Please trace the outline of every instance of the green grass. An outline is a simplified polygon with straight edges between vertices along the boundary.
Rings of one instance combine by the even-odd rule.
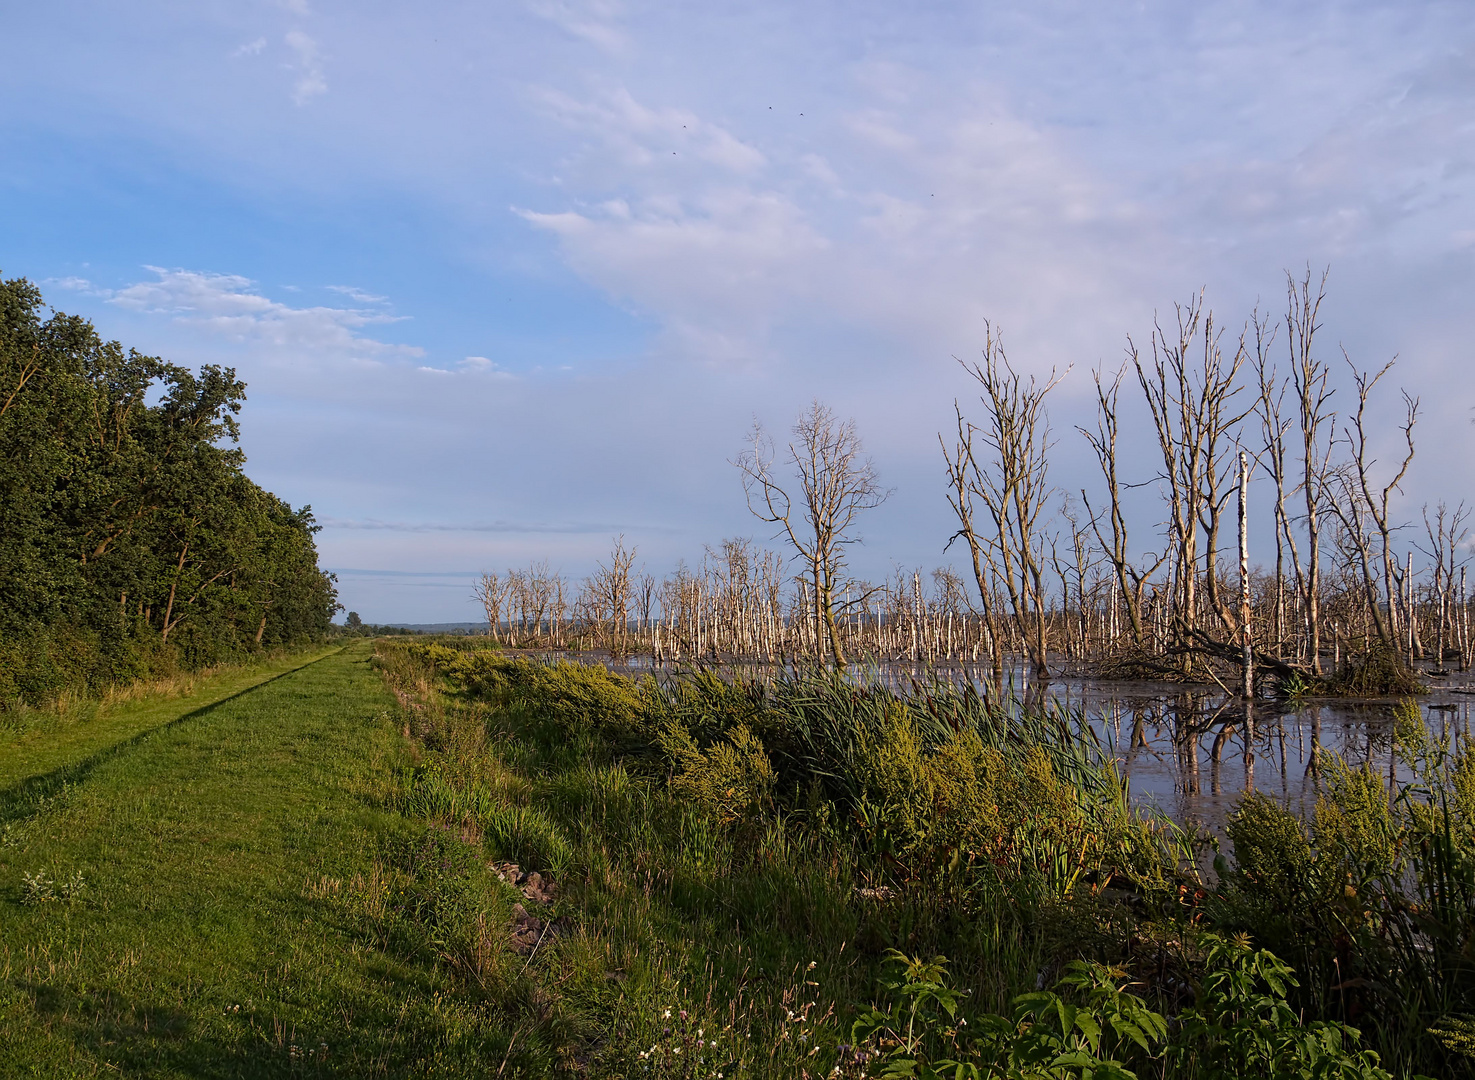
[[[0,845],[0,1076],[134,1076],[459,1075],[505,1058],[507,1039],[443,959],[455,949],[425,933],[425,902],[391,935],[373,914],[394,891],[393,853],[435,844],[437,833],[386,808],[391,776],[407,747],[394,726],[393,699],[369,664],[367,641],[301,664],[302,658],[210,682],[195,697],[130,706],[60,734],[51,745],[25,738],[0,750],[9,820]],[[38,798],[37,777],[70,777]],[[86,884],[70,899],[59,895],[76,874]],[[459,876],[476,887],[478,866],[468,865]]]
[[[19,782],[72,766],[143,733],[176,720],[187,713],[219,703],[323,657],[333,649],[320,647],[297,650],[258,663],[200,676],[183,676],[146,685],[135,694],[114,694],[111,701],[78,703],[60,710],[26,710],[19,715],[0,716],[0,790],[9,789]]]
[[[199,681],[182,697],[163,695],[30,725],[0,750],[0,1077],[546,1076],[779,1078],[830,1075],[852,1020],[887,995],[879,984],[889,950],[950,957],[949,982],[971,1016],[1009,1012],[1015,995],[1052,981],[1075,959],[1120,964],[1162,1013],[1183,1018],[1184,990],[1205,972],[1204,943],[1178,889],[1176,839],[1125,814],[1111,771],[1062,718],[1032,718],[935,686],[920,686],[907,700],[825,679],[736,686],[701,677],[660,689],[584,668],[509,665],[495,657],[366,641]],[[526,895],[500,876],[504,860],[552,880],[553,896]],[[1113,865],[1129,887],[1096,888]],[[1198,1066],[1166,1075],[1210,1075]]]

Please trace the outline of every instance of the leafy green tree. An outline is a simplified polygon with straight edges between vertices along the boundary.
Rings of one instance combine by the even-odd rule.
[[[87,320],[45,310],[39,289],[25,279],[0,280],[0,648],[0,708],[5,701],[43,699],[63,688],[88,689],[176,665],[195,666],[263,646],[307,640],[323,635],[337,606],[333,579],[318,569],[311,509],[295,510],[248,479],[237,440],[245,386],[231,369],[209,364],[195,372],[102,340]]]

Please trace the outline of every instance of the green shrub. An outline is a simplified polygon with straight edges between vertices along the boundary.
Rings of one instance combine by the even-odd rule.
[[[626,734],[640,731],[646,707],[646,698],[640,683],[609,671],[605,667],[560,661],[550,665],[523,658],[509,659],[492,649],[455,650],[441,644],[409,645],[411,652],[422,657],[474,697],[509,701],[535,710],[555,723],[571,729],[607,731]]]
[[[660,744],[673,765],[671,788],[676,795],[701,808],[725,823],[757,820],[772,808],[775,775],[762,743],[746,725],[739,725],[724,738],[701,750],[689,731],[672,721],[660,735]]]
[[[1233,845],[1238,868],[1237,880],[1247,892],[1278,905],[1304,895],[1311,877],[1313,858],[1311,845],[1301,821],[1270,797],[1258,792],[1249,792],[1240,801],[1228,822],[1226,832]]]

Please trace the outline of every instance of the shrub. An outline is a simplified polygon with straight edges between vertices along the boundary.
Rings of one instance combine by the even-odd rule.
[[[950,986],[945,957],[925,961],[893,951],[889,954],[897,975],[882,982],[889,1001],[860,1010],[848,1043],[836,1047],[837,1076],[858,1059],[881,1058],[880,1076],[930,1078],[1018,1077],[1022,1080],[1130,1080],[1143,1065],[1165,1075],[1201,1076],[1209,1080],[1317,1077],[1339,1080],[1391,1080],[1373,1052],[1357,1048],[1361,1033],[1343,1023],[1303,1020],[1287,1002],[1287,991],[1297,985],[1292,969],[1272,954],[1243,942],[1211,937],[1194,1003],[1172,1024],[1129,990],[1122,971],[1096,963],[1073,961],[1053,988],[1017,996],[1010,1015],[968,1012],[964,994]]]
[[[1399,652],[1376,644],[1360,656],[1349,656],[1335,673],[1321,683],[1319,691],[1334,696],[1357,697],[1383,697],[1421,694],[1427,691]]]
[[[1246,891],[1277,905],[1303,895],[1310,878],[1313,859],[1311,846],[1302,822],[1270,797],[1258,792],[1249,792],[1240,801],[1228,822],[1226,832],[1233,845],[1238,866],[1237,880]]]
[[[507,701],[531,708],[561,726],[577,730],[604,729],[613,733],[632,734],[640,730],[646,704],[641,684],[599,666],[560,661],[549,665],[526,659],[508,659],[492,649],[457,650],[433,643],[410,646],[411,650],[428,661],[473,696]]]
[[[660,744],[674,767],[670,786],[675,794],[703,809],[725,823],[756,820],[772,807],[775,775],[762,743],[746,725],[740,724],[723,739],[702,750],[688,730],[673,721],[668,723],[660,737]]]

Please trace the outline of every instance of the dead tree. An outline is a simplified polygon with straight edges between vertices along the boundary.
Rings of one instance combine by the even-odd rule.
[[[990,562],[1009,599],[1012,618],[1036,679],[1048,678],[1048,640],[1042,518],[1056,492],[1048,483],[1048,453],[1051,443],[1044,398],[1060,381],[1054,370],[1042,386],[1031,375],[1027,380],[1014,371],[993,327],[987,323],[982,362],[960,364],[982,387],[980,399],[986,419],[980,427],[966,421],[957,403],[958,440],[951,452],[942,444],[949,471],[950,501],[961,525],[952,539],[963,538],[968,543],[981,595],[986,595],[987,585],[980,568]],[[973,510],[974,498],[984,507],[987,533],[979,532]],[[975,447],[975,436],[981,436],[984,460]]]
[[[1402,462],[1384,485],[1380,486],[1372,475],[1376,462],[1369,442],[1367,409],[1372,390],[1393,365],[1392,360],[1376,373],[1361,371],[1348,358],[1357,395],[1357,407],[1343,435],[1350,456],[1336,474],[1339,497],[1330,504],[1355,549],[1372,621],[1383,644],[1395,652],[1399,646],[1398,599],[1402,590],[1396,589],[1397,557],[1392,545],[1391,497],[1398,492],[1415,455],[1413,432],[1417,422],[1419,400],[1402,391],[1406,417],[1401,429],[1406,447]],[[1377,557],[1381,564],[1383,586],[1380,597],[1372,547],[1375,541],[1378,547]],[[1387,605],[1386,616],[1381,602],[1385,598]]]
[[[776,525],[806,565],[807,581],[814,594],[812,617],[816,660],[821,656],[826,643],[835,665],[844,667],[846,660],[835,616],[835,599],[844,569],[846,547],[862,540],[854,531],[860,514],[883,503],[891,492],[882,488],[872,460],[866,457],[853,420],[842,421],[816,399],[792,427],[793,440],[787,444],[787,459],[798,480],[800,502],[798,507],[774,474],[774,445],[755,420],[748,447],[737,459],[750,511],[762,520]]]
[[[1256,340],[1254,356],[1258,385],[1257,415],[1260,419],[1263,447],[1260,457],[1261,465],[1271,478],[1275,492],[1273,519],[1276,560],[1275,567],[1273,630],[1274,649],[1278,656],[1284,653],[1286,632],[1285,585],[1285,553],[1290,550],[1292,568],[1299,593],[1302,570],[1298,551],[1286,507],[1287,498],[1295,489],[1288,478],[1286,435],[1293,421],[1283,415],[1285,395],[1290,379],[1278,375],[1269,354],[1276,330],[1260,317],[1257,310],[1252,320]]]
[[[1226,363],[1211,311],[1205,311],[1201,295],[1185,306],[1176,306],[1177,332],[1170,335],[1159,325],[1154,326],[1151,363],[1145,364],[1129,337],[1129,354],[1152,419],[1163,467],[1159,477],[1167,485],[1168,527],[1174,561],[1172,636],[1186,674],[1202,635],[1199,608],[1202,599],[1225,635],[1234,633],[1238,622],[1221,592],[1217,561],[1221,523],[1231,491],[1233,433],[1249,410],[1234,412],[1234,399],[1241,389],[1237,377],[1245,358],[1244,338]],[[1203,596],[1199,594],[1200,558],[1202,562]],[[1204,551],[1199,555],[1200,531],[1203,535]]]
[[[1429,546],[1424,552],[1433,562],[1434,570],[1430,596],[1436,606],[1437,624],[1436,659],[1442,667],[1448,647],[1459,642],[1458,625],[1451,627],[1451,619],[1456,609],[1453,592],[1457,571],[1463,571],[1459,556],[1468,535],[1467,523],[1471,510],[1462,502],[1452,510],[1441,500],[1437,505],[1434,520],[1430,519],[1428,505],[1424,506],[1422,514]]]
[[[631,601],[633,597],[632,571],[637,552],[636,547],[626,548],[623,535],[614,538],[608,565],[600,561],[587,586],[593,603],[596,623],[600,624],[611,652],[620,657],[625,655]]]
[[[1323,272],[1315,295],[1311,290],[1310,270],[1299,283],[1288,272],[1286,323],[1291,385],[1296,398],[1301,446],[1301,490],[1304,501],[1307,548],[1306,573],[1300,582],[1305,616],[1307,658],[1314,674],[1321,674],[1320,656],[1320,512],[1326,504],[1331,444],[1335,436],[1336,414],[1328,407],[1333,390],[1328,387],[1329,367],[1315,356],[1314,345],[1320,306],[1326,295],[1327,272]]]
[[[1123,500],[1123,484],[1118,474],[1119,398],[1121,384],[1125,371],[1124,367],[1117,371],[1109,386],[1103,385],[1101,370],[1093,372],[1098,399],[1096,431],[1078,428],[1087,439],[1095,454],[1105,482],[1108,505],[1105,509],[1110,528],[1110,539],[1103,535],[1099,513],[1092,508],[1087,492],[1083,488],[1081,495],[1097,542],[1111,566],[1126,609],[1134,648],[1143,652],[1147,646],[1142,615],[1144,591],[1148,582],[1168,558],[1167,549],[1148,564],[1139,565],[1131,559]]]
[[[1078,648],[1077,658],[1084,658],[1088,651],[1088,636],[1089,632],[1086,581],[1096,562],[1090,535],[1080,521],[1068,495],[1062,498],[1061,515],[1068,527],[1071,550],[1068,563],[1061,561],[1056,543],[1051,543],[1051,561],[1061,584],[1063,611],[1067,628],[1067,655],[1070,656],[1070,644],[1073,636]],[[1071,599],[1073,590],[1075,598],[1075,617],[1071,618]]]
[[[511,582],[503,580],[494,572],[485,572],[473,590],[474,597],[482,604],[488,622],[490,635],[494,641],[500,641],[500,628],[504,606],[510,596]]]

